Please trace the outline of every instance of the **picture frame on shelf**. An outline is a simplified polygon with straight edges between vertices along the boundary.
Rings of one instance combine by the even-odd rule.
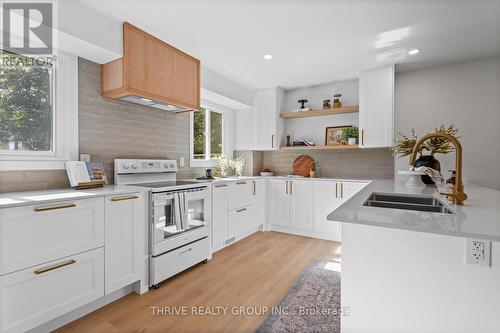
[[[341,126],[327,127],[325,133],[325,146],[335,146],[345,144],[343,141],[344,141],[344,135],[343,133],[346,128],[352,128],[352,124],[347,126]]]

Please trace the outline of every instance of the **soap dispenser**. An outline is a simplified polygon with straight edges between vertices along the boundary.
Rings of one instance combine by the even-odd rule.
[[[320,165],[318,161],[316,162],[315,163],[316,177],[319,178],[321,178],[321,174]]]

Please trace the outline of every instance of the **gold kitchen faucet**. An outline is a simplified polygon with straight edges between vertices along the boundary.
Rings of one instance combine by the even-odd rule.
[[[416,142],[410,157],[410,165],[414,166],[420,146],[426,141],[432,138],[444,138],[449,140],[455,147],[455,152],[456,156],[455,161],[455,184],[452,192],[448,193],[439,193],[448,196],[455,204],[461,204],[467,199],[467,195],[464,191],[464,186],[462,182],[462,148],[461,144],[458,139],[454,136],[446,133],[431,133],[426,135],[425,135],[419,139]]]

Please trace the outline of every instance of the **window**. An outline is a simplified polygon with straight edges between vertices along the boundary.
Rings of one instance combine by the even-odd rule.
[[[214,159],[217,155],[224,154],[228,155],[227,130],[227,116],[224,112],[210,108],[203,108],[199,111],[192,113],[191,118],[191,166],[212,166],[216,164]]]
[[[53,87],[53,65],[45,62],[37,63],[30,58],[2,51],[2,66],[0,66],[0,151],[21,151],[54,152],[54,110]]]
[[[65,160],[76,160],[78,155],[78,57],[60,51],[53,58],[44,60],[37,56],[29,56],[19,55],[0,50],[0,170],[19,170],[64,169]]]

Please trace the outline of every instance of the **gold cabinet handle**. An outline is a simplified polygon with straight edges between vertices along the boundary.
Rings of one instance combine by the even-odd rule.
[[[364,146],[364,130],[361,130],[361,145]]]
[[[274,139],[275,135],[273,135],[271,136],[272,148],[274,148]]]
[[[342,183],[340,183],[340,189],[341,189],[340,193],[340,197],[343,198],[343,196],[344,184]]]
[[[72,259],[66,261],[39,269],[34,271],[34,274],[38,275],[54,270],[70,265],[75,264],[76,262],[76,260]]]
[[[111,201],[115,202],[120,201],[130,200],[134,199],[138,199],[140,197],[133,195],[132,196],[120,197],[115,197],[111,198]]]
[[[247,184],[247,182],[245,181],[240,181],[242,182],[238,182],[235,184],[240,185]]]
[[[67,204],[55,206],[47,207],[38,207],[33,209],[37,212],[40,212],[54,210],[69,208],[73,208],[76,207],[76,204],[72,204],[74,203],[70,204]]]
[[[236,210],[237,213],[242,212],[247,210],[247,208],[243,208]]]
[[[336,198],[339,198],[338,194],[339,190],[339,184],[340,183],[336,182]]]
[[[228,185],[226,184],[222,184],[218,185],[215,185],[216,188],[228,187]]]
[[[253,195],[256,195],[256,183],[257,182],[253,181]]]

